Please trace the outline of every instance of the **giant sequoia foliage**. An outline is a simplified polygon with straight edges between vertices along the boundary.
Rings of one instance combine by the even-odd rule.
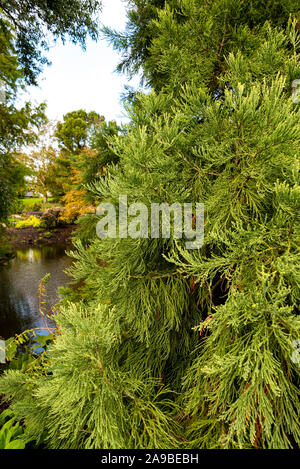
[[[125,71],[132,74],[142,69],[144,81],[155,89],[162,89],[171,78],[174,86],[174,79],[177,74],[179,86],[192,78],[204,80],[210,87],[212,91],[218,89],[218,75],[223,72],[223,59],[235,47],[251,47],[250,43],[237,42],[236,33],[248,27],[253,28],[262,26],[266,21],[272,21],[273,25],[282,28],[287,26],[289,15],[296,16],[299,12],[299,5],[293,0],[268,0],[263,2],[259,0],[223,1],[197,0],[196,12],[194,7],[195,2],[191,1],[188,9],[186,3],[179,0],[129,0],[127,29],[123,33],[105,27],[105,32],[117,50],[122,53],[122,59],[118,66],[118,71]],[[176,21],[169,22],[168,9],[172,9],[172,16]],[[239,41],[243,41],[241,36]]]
[[[139,95],[129,109],[131,120],[126,136],[112,138],[111,144],[120,161],[118,166],[111,168],[109,176],[94,186],[99,199],[117,203],[120,194],[127,194],[129,203],[142,202],[148,206],[152,202],[203,202],[205,206],[205,243],[200,250],[186,250],[185,239],[93,239],[86,248],[78,240],[72,254],[76,260],[71,270],[75,283],[82,282],[83,301],[67,303],[57,316],[60,334],[53,345],[48,368],[43,376],[10,371],[0,381],[0,392],[5,394],[17,415],[25,421],[27,434],[38,439],[47,431],[49,448],[291,448],[300,445],[299,408],[299,364],[295,358],[293,343],[299,336],[299,180],[300,106],[291,98],[291,82],[300,77],[298,23],[293,18],[294,2],[275,2],[258,16],[259,2],[182,0],[178,2],[166,2],[166,7],[157,12],[156,35],[151,44],[147,61],[160,74],[160,86],[148,95]],[[178,5],[184,21],[178,21]],[[275,3],[281,15],[274,13]]]

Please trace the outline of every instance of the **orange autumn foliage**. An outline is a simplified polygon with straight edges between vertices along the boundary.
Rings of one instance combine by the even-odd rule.
[[[81,180],[80,175],[80,171],[73,169],[73,176],[70,178],[73,183],[75,188],[68,191],[62,199],[64,204],[64,208],[59,218],[62,222],[63,221],[67,223],[72,223],[83,214],[94,212],[96,208],[89,203],[85,200],[86,192],[85,188],[76,188]]]

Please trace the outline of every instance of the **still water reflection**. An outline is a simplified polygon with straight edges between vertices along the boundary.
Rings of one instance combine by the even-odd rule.
[[[47,288],[48,308],[50,309],[59,299],[57,291],[58,287],[67,284],[69,280],[68,276],[64,273],[64,269],[71,265],[72,260],[66,256],[64,247],[52,246],[41,247],[17,251],[16,256],[7,266],[0,266],[0,336],[6,339],[27,329],[44,327],[38,308],[38,291],[40,280],[48,273],[52,274],[47,284]],[[49,319],[47,324],[52,325]],[[38,333],[43,332],[39,329]]]

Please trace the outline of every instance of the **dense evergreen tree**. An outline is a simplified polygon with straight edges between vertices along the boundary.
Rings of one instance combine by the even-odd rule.
[[[195,2],[191,1],[189,6],[180,0],[129,0],[128,21],[125,32],[119,32],[105,27],[105,32],[117,50],[122,53],[123,58],[118,67],[118,71],[126,71],[132,74],[142,69],[145,82],[155,89],[161,89],[177,76],[178,87],[192,79],[205,81],[213,92],[219,88],[218,77],[223,71],[225,57],[236,48],[251,48],[251,44],[242,42],[247,39],[247,28],[254,30],[262,26],[267,21],[271,21],[273,25],[281,28],[287,26],[289,15],[296,17],[299,12],[299,4],[293,0],[269,0],[263,2],[259,0],[242,0],[238,2],[234,0],[212,1],[203,0]],[[169,9],[172,9],[172,17],[177,21],[170,21]],[[236,37],[239,30],[240,38]]]
[[[299,336],[299,179],[300,107],[292,98],[292,81],[300,78],[299,52],[300,40],[294,2],[270,2],[268,9],[258,1],[222,0],[182,0],[169,2],[155,13],[155,34],[150,42],[144,67],[146,75],[153,80],[154,92],[138,95],[129,109],[131,120],[126,135],[112,138],[111,144],[120,160],[119,165],[111,168],[109,176],[95,185],[95,194],[102,200],[118,203],[120,193],[128,195],[128,203],[201,202],[205,203],[205,243],[200,250],[186,250],[185,239],[97,239],[96,234],[87,247],[77,240],[72,256],[77,260],[71,270],[74,281],[85,285],[81,301],[66,302],[57,317],[60,331],[51,350],[48,367],[43,375],[9,371],[0,381],[0,391],[11,401],[14,412],[25,421],[27,434],[39,440],[46,430],[49,448],[287,448],[300,446],[299,407],[299,360],[295,360],[293,343]]]
[[[126,72],[133,75],[139,71],[144,65],[149,54],[149,50],[153,36],[153,31],[152,24],[153,20],[157,19],[159,9],[163,8],[165,4],[165,0],[129,0],[127,13],[128,19],[127,27],[125,33],[114,30],[108,27],[104,27],[104,32],[111,41],[115,48],[122,52],[122,60],[116,69],[120,72]]]

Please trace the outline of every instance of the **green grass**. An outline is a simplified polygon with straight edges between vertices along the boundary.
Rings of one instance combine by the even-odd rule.
[[[54,198],[50,198],[48,199],[46,204],[44,203],[43,198],[24,198],[19,200],[23,208],[23,211],[37,211],[44,210],[48,208],[50,208],[57,204],[58,203],[54,202]]]
[[[39,203],[43,203],[43,198],[22,198],[24,199],[20,199],[23,204],[25,207],[29,205],[30,205],[35,202]]]
[[[29,205],[35,202],[39,203],[43,203],[43,198],[22,198],[21,201],[24,205],[25,206]],[[47,203],[54,203],[54,198],[48,198]]]

